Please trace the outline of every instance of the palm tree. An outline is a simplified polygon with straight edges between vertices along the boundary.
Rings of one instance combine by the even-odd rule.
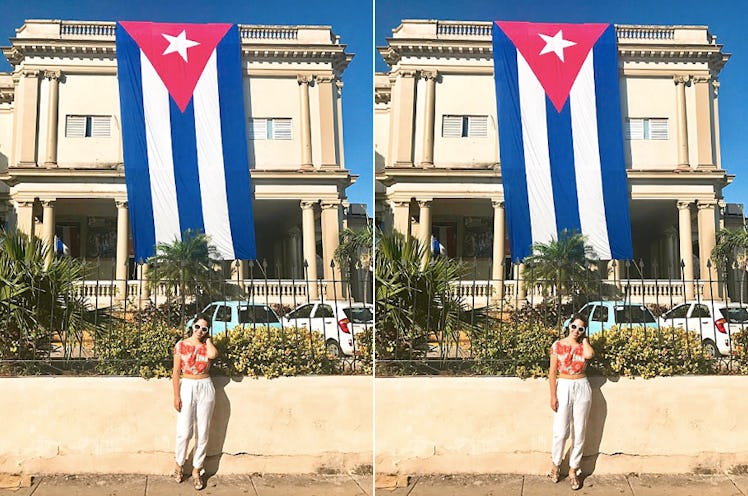
[[[739,270],[744,273],[748,265],[748,230],[744,227],[736,230],[729,230],[724,228],[717,232],[716,237],[716,244],[711,254],[712,261],[716,264],[718,270],[722,275],[723,279],[727,284],[727,272],[730,267],[734,265]],[[744,288],[741,280],[741,292],[740,301],[744,301]]]
[[[573,290],[577,290],[581,293],[588,293],[592,282],[595,278],[589,263],[594,253],[591,247],[585,244],[585,239],[580,233],[563,230],[557,240],[552,240],[546,243],[534,243],[532,247],[532,254],[524,260],[523,278],[530,288],[540,284],[545,295],[551,290],[556,290],[556,303],[558,311],[558,327],[561,322],[561,305],[564,297],[569,296]]]
[[[371,225],[368,225],[361,229],[346,229],[340,233],[340,242],[334,253],[334,259],[345,278],[347,276],[350,288],[356,273],[360,270],[363,272],[364,280],[364,296],[367,292],[369,273],[371,269],[372,260],[373,232]]]

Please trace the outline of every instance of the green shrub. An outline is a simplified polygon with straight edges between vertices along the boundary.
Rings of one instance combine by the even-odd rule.
[[[355,347],[354,356],[355,357],[354,372],[363,375],[368,375],[372,374],[373,368],[373,347],[374,331],[373,327],[367,326],[365,330],[356,334],[354,343]]]
[[[323,336],[316,332],[310,333],[304,330],[257,327],[238,327],[216,337],[214,340],[219,352],[219,356],[214,365],[216,369],[229,376],[237,375],[264,376],[268,378],[283,376],[324,374],[334,373],[336,362],[328,357]]]
[[[477,373],[484,374],[510,376],[517,376],[523,378],[547,375],[549,366],[549,350],[554,340],[558,338],[557,330],[545,326],[538,322],[497,323],[490,327],[473,332],[472,343],[472,348],[475,358],[475,369]]]
[[[162,322],[157,322],[149,325],[129,323],[119,325],[107,330],[103,330],[97,333],[95,350],[99,358],[96,368],[97,373],[107,375],[139,375],[146,378],[155,377],[169,377],[171,373],[173,349],[174,345],[183,336],[183,331],[169,326]]]

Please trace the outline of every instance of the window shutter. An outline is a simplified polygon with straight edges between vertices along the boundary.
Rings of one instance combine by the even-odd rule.
[[[650,119],[650,139],[655,140],[665,140],[669,139],[668,126],[668,119]]]
[[[462,135],[462,116],[455,116],[443,115],[442,137],[448,138],[461,137]]]
[[[644,124],[643,119],[628,119],[626,123],[625,130],[625,138],[629,140],[639,140],[644,139]]]
[[[487,116],[468,116],[467,135],[469,137],[487,137]]]
[[[272,139],[277,140],[292,140],[292,123],[291,119],[283,118],[281,119],[273,119],[272,122],[273,127],[272,130]]]
[[[263,140],[267,139],[267,119],[258,119],[252,118],[249,122],[249,136],[251,140]]]
[[[80,116],[66,115],[66,125],[65,136],[74,138],[85,137],[86,125],[86,116]]]
[[[111,120],[110,116],[91,116],[91,137],[109,137],[111,134]]]

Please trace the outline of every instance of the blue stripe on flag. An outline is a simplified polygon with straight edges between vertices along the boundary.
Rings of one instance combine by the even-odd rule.
[[[116,23],[116,49],[118,73],[124,159],[127,169],[125,177],[134,247],[135,260],[140,263],[152,255],[155,242],[155,227],[153,221],[153,210],[148,162],[144,115],[140,59],[140,48],[121,25]]]
[[[171,96],[169,96],[169,107],[171,127],[172,152],[174,167],[174,176],[179,217],[180,230],[181,234],[188,229],[205,231],[202,211],[199,173],[197,159],[197,152],[194,107],[193,101],[191,98],[183,114]]]
[[[581,224],[578,207],[573,142],[571,119],[570,101],[568,98],[561,111],[557,111],[550,99],[546,95],[546,113],[551,176],[558,240],[564,229],[581,233]]]
[[[610,248],[613,259],[628,260],[633,259],[631,236],[631,225],[629,215],[628,192],[623,145],[622,117],[620,103],[620,91],[618,78],[617,43],[614,25],[610,24],[593,48],[593,52],[598,133],[604,202]]]
[[[234,24],[219,43],[216,49],[218,76],[219,99],[227,198],[232,237],[236,260],[256,260],[255,234],[252,207],[253,196],[251,192],[244,107],[241,54],[238,27]]]
[[[508,229],[510,234],[510,248],[513,261],[521,260],[530,255],[532,241],[530,213],[526,177],[523,138],[520,117],[519,88],[517,62],[517,48],[494,22],[493,27],[493,48],[497,109],[498,127],[501,138],[500,155],[502,180]]]

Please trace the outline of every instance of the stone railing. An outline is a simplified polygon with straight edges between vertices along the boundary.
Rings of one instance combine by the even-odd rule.
[[[484,22],[460,22],[438,21],[436,30],[438,37],[491,37],[492,24]]]
[[[620,40],[655,40],[659,41],[664,40],[674,40],[675,36],[675,28],[667,26],[644,26],[622,25],[617,25],[616,30],[617,38]]]
[[[240,25],[240,37],[244,40],[251,40],[255,41],[260,40],[296,40],[298,37],[298,28],[294,27],[280,26],[260,26]]]
[[[60,21],[60,38],[65,39],[100,38],[110,39],[115,37],[116,26],[115,22]],[[251,25],[239,25],[240,37],[244,40],[256,40],[276,41],[297,40],[299,27],[291,26]]]
[[[77,38],[114,38],[116,26],[114,22],[96,22],[74,21],[61,21],[60,28],[60,35],[62,39]]]

